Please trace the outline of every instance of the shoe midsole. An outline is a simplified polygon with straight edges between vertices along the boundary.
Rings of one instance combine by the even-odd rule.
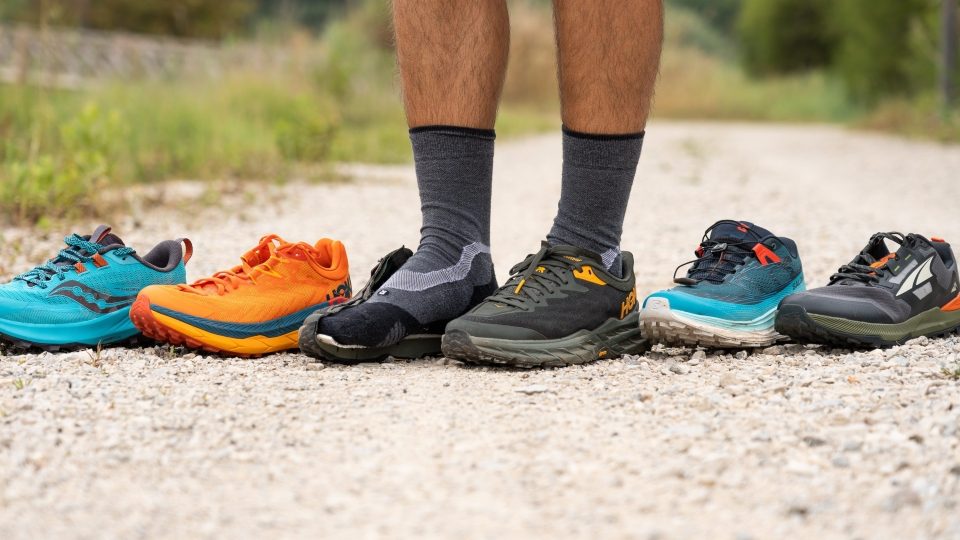
[[[950,330],[960,325],[960,311],[945,312],[939,308],[934,308],[917,315],[903,322],[890,324],[864,322],[823,315],[806,313],[813,322],[826,329],[854,336],[870,336],[889,341],[898,341],[909,336],[917,337]]]
[[[110,344],[128,339],[140,333],[130,320],[129,314],[130,308],[126,307],[114,312],[100,316],[91,320],[73,323],[42,324],[0,320],[0,333],[14,339],[41,345],[85,345]]]
[[[636,328],[639,334],[639,313],[635,312],[622,319],[610,318],[597,328],[581,330],[564,337],[551,339],[541,339],[521,340],[470,336],[471,343],[478,348],[488,348],[503,351],[547,351],[560,350],[577,346],[590,341],[602,341],[606,335],[614,335],[619,331],[625,328]]]
[[[221,350],[241,354],[263,354],[297,348],[298,331],[296,330],[277,336],[270,336],[256,335],[240,338],[221,335],[201,329],[169,316],[153,311],[152,314],[158,323],[182,335],[190,338],[210,347]]]
[[[314,339],[314,346],[330,357],[341,360],[371,360],[388,356],[399,358],[420,358],[426,356],[435,356],[440,354],[441,348],[441,336],[434,334],[419,334],[405,337],[399,342],[390,346],[378,347],[346,346],[325,342],[319,336]]]
[[[734,321],[705,316],[669,308],[668,313],[672,315],[672,320],[689,324],[695,326],[747,334],[760,333],[767,333],[773,330],[778,308],[773,308],[759,317],[749,321]],[[664,317],[658,317],[656,313],[645,310],[641,316],[642,320],[658,320]]]

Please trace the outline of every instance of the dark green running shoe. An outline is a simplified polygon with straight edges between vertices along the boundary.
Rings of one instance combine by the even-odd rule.
[[[549,246],[544,243],[541,249],[511,269],[511,278],[492,295],[467,313],[448,324],[442,341],[442,352],[447,357],[467,362],[525,367],[548,367],[578,364],[643,352],[646,343],[640,332],[632,253],[622,252],[623,277],[619,278],[606,271],[598,255],[572,246]]]
[[[947,334],[960,328],[960,276],[956,260],[949,244],[938,238],[929,239],[916,234],[880,233],[873,236],[868,244],[858,256],[832,276],[827,286],[788,296],[781,302],[775,324],[776,330],[800,342],[828,344],[838,346],[893,346],[921,336],[934,337]]]

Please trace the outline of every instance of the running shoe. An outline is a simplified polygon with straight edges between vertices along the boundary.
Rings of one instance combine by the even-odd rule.
[[[652,294],[644,302],[640,317],[645,336],[653,341],[670,345],[704,346],[721,348],[762,347],[770,345],[782,338],[773,327],[779,303],[784,297],[804,289],[804,277],[796,243],[790,239],[776,236],[764,229],[748,222],[721,220],[708,228],[695,252],[697,258],[679,266],[674,274],[674,281],[679,286]],[[692,263],[685,277],[676,277],[677,271]]]
[[[314,245],[306,243],[289,243],[274,234],[261,239],[257,246],[242,256],[240,265],[199,280],[189,285],[149,287],[140,293],[132,308],[131,317],[135,325],[147,336],[159,341],[217,353],[242,356],[253,356],[297,348],[298,330],[307,316],[317,310],[346,300],[350,297],[351,289],[346,251],[341,242],[323,238]]]
[[[65,348],[115,344],[129,340],[140,334],[129,318],[130,307],[139,292],[149,285],[185,283],[185,265],[192,253],[191,243],[186,239],[163,241],[142,257],[105,226],[100,226],[92,234],[82,236],[74,234],[65,238],[66,247],[54,258],[0,286],[0,337],[20,347],[34,346],[53,351]]]
[[[355,294],[350,301],[315,312],[306,319],[300,331],[299,345],[302,352],[310,356],[327,361],[349,364],[363,362],[379,361],[389,357],[411,359],[439,355],[441,336],[446,322],[421,328],[391,345],[374,347],[340,344],[330,336],[319,333],[318,329],[322,318],[359,305],[368,300],[399,270],[414,253],[404,246],[389,253],[379,260],[371,271],[371,277],[363,288]]]
[[[573,246],[550,246],[544,243],[538,252],[527,257],[511,270],[511,278],[492,295],[470,311],[448,324],[442,340],[442,352],[447,357],[465,362],[523,367],[562,366],[618,357],[641,352],[645,344],[638,326],[637,300],[632,253],[622,252],[622,278],[606,271],[599,255]]]
[[[832,275],[828,285],[790,296],[783,300],[776,321],[776,329],[800,342],[819,343],[840,346],[892,346],[919,337],[944,335],[960,328],[960,278],[955,257],[949,244],[938,238],[927,239],[919,234],[876,233],[857,257]]]

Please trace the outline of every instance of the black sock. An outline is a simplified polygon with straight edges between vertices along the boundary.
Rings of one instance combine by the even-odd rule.
[[[420,246],[414,256],[365,303],[321,319],[318,331],[345,345],[388,346],[423,328],[437,327],[441,332],[443,324],[467,311],[496,288],[489,243],[493,156],[495,135],[493,131],[447,126],[431,126],[410,130],[414,154],[423,218]]]

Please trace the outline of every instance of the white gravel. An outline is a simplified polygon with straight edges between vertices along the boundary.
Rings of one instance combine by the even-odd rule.
[[[161,348],[0,356],[0,531],[3,538],[441,537],[820,538],[923,538],[960,536],[959,383],[941,372],[960,363],[960,337],[941,340],[921,339],[890,350],[852,352],[782,345],[753,354],[661,349],[639,357],[555,370],[515,371],[466,367],[444,358],[353,367],[321,366],[296,353],[251,360],[217,358]],[[798,241],[810,285],[820,284],[877,230],[899,230],[960,239],[960,148],[824,127],[660,122],[651,126],[626,226],[624,247],[637,253],[640,292],[668,286],[674,266],[690,257],[703,229],[717,218],[748,219]],[[379,255],[418,236],[418,207],[411,167],[349,166],[354,183],[232,187],[216,208],[205,208],[204,188],[187,182],[166,186],[166,201],[155,200],[114,228],[136,247],[187,233],[198,245],[191,278],[231,264],[266,232],[307,241],[324,234],[346,241],[358,287]],[[537,248],[555,210],[560,164],[559,136],[500,143],[497,156],[492,247],[502,278],[511,263]],[[8,275],[49,257],[63,235],[7,229],[0,247],[0,274]],[[77,222],[73,230],[91,230],[96,223]]]

